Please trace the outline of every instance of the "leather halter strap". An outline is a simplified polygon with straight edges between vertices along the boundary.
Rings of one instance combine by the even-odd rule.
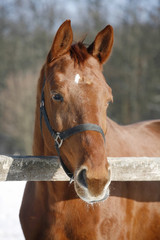
[[[105,136],[103,131],[101,127],[98,125],[90,123],[81,124],[61,132],[58,132],[53,129],[49,121],[47,113],[45,108],[44,89],[45,81],[45,77],[44,80],[41,97],[40,108],[40,126],[42,135],[43,137],[42,124],[42,118],[43,116],[46,125],[52,137],[54,138],[56,151],[57,151],[61,164],[65,172],[71,180],[72,179],[74,178],[73,173],[72,174],[68,168],[67,168],[62,159],[60,156],[60,148],[62,145],[64,140],[70,137],[75,134],[85,131],[95,131],[101,133],[102,136],[105,142]]]

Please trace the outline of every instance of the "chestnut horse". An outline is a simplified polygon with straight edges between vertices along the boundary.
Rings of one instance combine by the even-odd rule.
[[[27,182],[20,212],[20,219],[25,238],[29,240],[156,240],[160,239],[160,182],[111,182],[110,170],[107,157],[138,156],[160,156],[160,120],[148,121],[127,126],[120,126],[106,117],[106,110],[110,101],[112,101],[112,90],[107,84],[102,73],[102,65],[106,62],[110,55],[113,43],[113,29],[109,25],[99,32],[93,42],[87,49],[82,42],[72,44],[73,38],[72,30],[69,19],[60,26],[57,32],[45,63],[42,69],[38,83],[33,150],[34,155],[59,155],[64,169],[68,175],[75,179],[71,182]]]

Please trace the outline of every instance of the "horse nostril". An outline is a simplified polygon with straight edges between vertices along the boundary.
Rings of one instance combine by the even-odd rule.
[[[86,169],[83,169],[79,172],[77,180],[78,180],[78,181],[83,187],[87,188],[86,175]]]

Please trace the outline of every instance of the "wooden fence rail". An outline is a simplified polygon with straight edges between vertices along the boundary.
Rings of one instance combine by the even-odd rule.
[[[49,157],[27,156],[12,156],[0,155],[0,181],[69,181],[69,179],[60,166],[59,161],[57,157]],[[160,181],[160,157],[154,158],[150,157],[127,157],[115,158],[109,157],[108,160],[110,164],[112,173],[111,176],[112,181]]]

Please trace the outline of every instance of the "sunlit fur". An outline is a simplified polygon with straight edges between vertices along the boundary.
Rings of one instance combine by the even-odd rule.
[[[106,111],[109,102],[113,100],[111,88],[107,84],[102,73],[102,66],[107,60],[111,52],[113,41],[113,29],[109,25],[99,32],[93,42],[88,48],[82,43],[77,43],[72,46],[73,36],[71,25],[69,19],[60,26],[57,32],[45,63],[41,71],[37,89],[37,101],[35,117],[35,123],[33,147],[33,155],[57,155],[54,145],[54,141],[47,128],[44,122],[42,123],[43,137],[40,128],[40,112],[39,107],[44,77],[45,75],[46,81],[44,89],[45,105],[50,123],[55,131],[62,131],[82,123],[91,123],[98,124],[103,130],[106,136],[105,143],[100,133],[96,132],[88,131],[76,134],[64,141],[60,150],[62,159],[66,165],[74,175],[74,182],[28,182],[26,186],[20,212],[20,220],[26,240],[156,240],[160,239],[160,182],[112,182],[110,185],[111,177],[110,168],[106,157],[143,156],[160,156],[160,120],[151,121],[125,126],[120,126],[106,116]],[[63,102],[57,101],[51,96],[56,93],[63,95]],[[77,85],[75,83],[75,77],[77,73],[80,77]]]

